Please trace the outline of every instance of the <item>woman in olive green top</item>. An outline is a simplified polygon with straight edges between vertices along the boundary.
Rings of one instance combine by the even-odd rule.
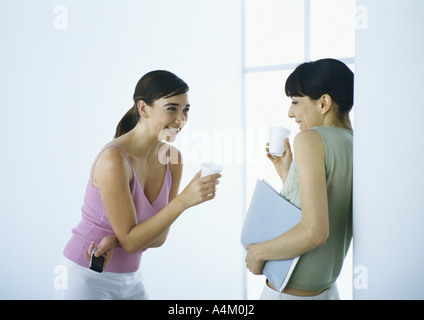
[[[247,245],[246,267],[254,274],[261,274],[264,263],[268,260],[280,260],[301,256],[287,285],[281,294],[267,281],[260,299],[340,299],[335,282],[339,274],[352,237],[352,142],[353,134],[349,114],[353,104],[353,83],[354,75],[344,63],[333,59],[324,59],[313,62],[305,63],[297,67],[287,80],[285,89],[286,93],[292,100],[288,115],[298,123],[301,131],[295,136],[293,153],[286,138],[284,154],[280,157],[267,154],[283,182],[282,194],[292,203],[303,210],[300,223],[277,238],[258,244]]]

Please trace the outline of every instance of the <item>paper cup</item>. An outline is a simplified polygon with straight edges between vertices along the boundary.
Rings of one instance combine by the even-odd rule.
[[[289,137],[289,136],[291,132],[289,129],[282,127],[270,127],[269,130],[269,152],[271,155],[278,156],[282,156],[284,149],[284,140]]]
[[[201,177],[207,176],[212,174],[219,173],[222,171],[223,167],[220,165],[215,163],[209,162],[204,162],[202,163],[201,164]]]

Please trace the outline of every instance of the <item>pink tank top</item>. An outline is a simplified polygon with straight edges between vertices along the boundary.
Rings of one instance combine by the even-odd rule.
[[[114,232],[108,220],[104,209],[99,190],[91,183],[92,179],[87,183],[82,212],[82,218],[78,225],[72,231],[73,235],[65,247],[64,252],[65,257],[81,266],[89,268],[89,264],[84,255],[93,240],[98,245],[102,238],[114,234]],[[112,147],[117,147],[122,150],[130,165],[133,173],[133,178],[130,187],[131,192],[136,211],[137,223],[147,220],[164,208],[168,203],[172,179],[172,176],[169,169],[169,160],[167,165],[165,177],[158,197],[151,204],[146,197],[140,185],[137,177],[129,159],[124,150],[119,145],[113,145],[103,149],[94,161],[93,168],[98,158],[105,149]],[[135,254],[128,253],[121,247],[115,247],[112,258],[108,265],[104,269],[105,272],[126,273],[137,271],[139,267],[142,253],[147,249],[142,250]]]

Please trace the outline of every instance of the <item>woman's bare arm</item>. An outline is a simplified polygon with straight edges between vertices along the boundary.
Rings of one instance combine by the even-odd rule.
[[[328,202],[327,197],[324,147],[321,139],[318,133],[313,130],[308,130],[300,132],[296,137],[294,144],[295,164],[298,177],[302,214],[301,221],[294,227],[277,238],[261,243],[247,246],[248,252],[246,259],[246,263],[253,273],[261,273],[263,265],[267,260],[280,260],[296,257],[324,244],[329,234]]]
[[[137,225],[136,212],[129,187],[129,183],[132,177],[132,171],[123,153],[118,150],[109,149],[104,151],[97,161],[94,171],[95,181],[100,192],[107,217],[122,248],[130,253],[135,253],[142,249],[146,248],[160,237],[165,234],[174,221],[188,208],[203,202],[213,199],[215,195],[215,186],[220,175],[214,175],[207,177],[200,178],[200,173],[198,173],[180,195],[174,196],[178,191],[175,185],[172,191],[174,198],[163,209],[151,218]]]

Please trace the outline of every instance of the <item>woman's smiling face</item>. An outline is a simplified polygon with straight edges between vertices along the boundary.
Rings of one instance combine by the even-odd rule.
[[[305,130],[314,127],[323,125],[323,118],[321,112],[320,104],[320,99],[316,100],[313,100],[308,97],[291,97],[292,101],[288,113],[289,118],[294,118],[299,127],[300,130]]]
[[[149,116],[153,122],[153,124],[159,140],[164,140],[170,142],[175,141],[176,137],[188,120],[188,113],[191,105],[188,102],[188,97],[186,93],[166,98],[162,98],[157,100],[153,103],[153,107],[149,111]]]

